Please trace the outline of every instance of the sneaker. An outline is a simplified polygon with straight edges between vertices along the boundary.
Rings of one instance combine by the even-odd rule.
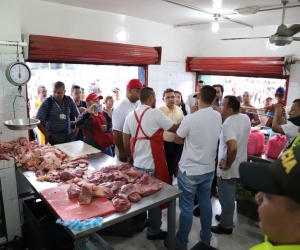
[[[212,226],[211,228],[211,232],[218,234],[232,234],[233,230],[232,228],[228,229],[223,227],[219,224],[218,226]]]
[[[160,232],[158,234],[154,235],[147,235],[147,239],[150,240],[165,240],[167,237],[167,232],[160,230]]]
[[[198,205],[193,211],[193,215],[196,217],[200,217],[200,209]]]
[[[142,232],[147,226],[148,228],[149,223],[147,218],[144,222],[145,223],[136,223],[135,227],[135,231],[138,232]]]
[[[221,215],[217,214],[216,213],[215,218],[219,223],[221,220]]]

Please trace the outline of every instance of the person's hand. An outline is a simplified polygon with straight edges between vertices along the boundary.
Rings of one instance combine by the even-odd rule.
[[[198,106],[196,105],[192,106],[190,109],[190,113],[192,114],[198,110]]]
[[[223,170],[226,170],[230,168],[231,167],[226,166],[226,160],[225,159],[221,159],[219,163],[219,168]]]
[[[94,104],[90,106],[87,110],[89,114],[94,114],[94,109],[97,104]]]
[[[270,105],[272,106],[267,106],[264,108],[265,114],[269,112],[274,112],[274,105]]]
[[[133,157],[131,156],[129,157],[127,157],[127,162],[132,165],[133,165]]]
[[[50,139],[50,134],[47,133],[45,136],[45,144],[49,143]]]
[[[105,125],[100,125],[102,132],[106,132],[107,130],[107,126]]]
[[[242,107],[240,107],[240,113],[246,114],[246,109]]]
[[[217,105],[213,104],[212,105],[213,110],[220,112],[219,111],[219,107],[218,109]]]
[[[78,129],[77,128],[73,130],[70,136],[73,140],[77,135],[78,133]]]
[[[126,156],[125,152],[119,152],[118,159],[119,157],[119,161],[123,162],[127,162],[127,154]]]
[[[82,113],[87,109],[83,107],[79,107],[78,109],[80,113]]]
[[[71,126],[72,125],[75,125],[76,123],[76,121],[70,121]]]
[[[280,104],[274,104],[274,110],[275,112],[282,113],[283,109],[283,106]]]

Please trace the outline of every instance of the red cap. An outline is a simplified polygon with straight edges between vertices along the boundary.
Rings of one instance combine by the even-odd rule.
[[[139,79],[132,79],[128,82],[127,87],[127,88],[132,89],[139,89],[143,88],[143,85]]]
[[[102,95],[98,95],[93,92],[89,94],[88,94],[86,98],[86,102],[88,102],[92,100],[101,99],[99,100],[103,99],[103,96]]]

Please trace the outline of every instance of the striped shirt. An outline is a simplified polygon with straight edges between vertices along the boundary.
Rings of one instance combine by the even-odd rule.
[[[39,119],[49,133],[62,132],[66,132],[71,135],[72,129],[70,123],[70,116],[71,112],[76,118],[80,114],[78,109],[72,98],[68,96],[64,96],[62,103],[56,102],[52,95],[44,100],[36,116],[37,119]],[[49,107],[49,101],[50,97],[52,100],[52,107]],[[67,119],[60,119],[64,117]]]

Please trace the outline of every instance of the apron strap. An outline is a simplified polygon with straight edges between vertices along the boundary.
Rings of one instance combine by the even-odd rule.
[[[147,108],[147,109],[145,109],[141,115],[141,116],[140,120],[137,115],[136,110],[134,110],[134,112],[135,118],[138,124],[138,126],[136,130],[136,133],[134,138],[137,140],[142,140],[149,139],[149,138],[145,133],[142,127],[141,126],[141,122],[144,115],[148,109],[150,109],[151,108]],[[138,133],[140,129],[141,131],[144,135],[144,137],[138,137]]]

